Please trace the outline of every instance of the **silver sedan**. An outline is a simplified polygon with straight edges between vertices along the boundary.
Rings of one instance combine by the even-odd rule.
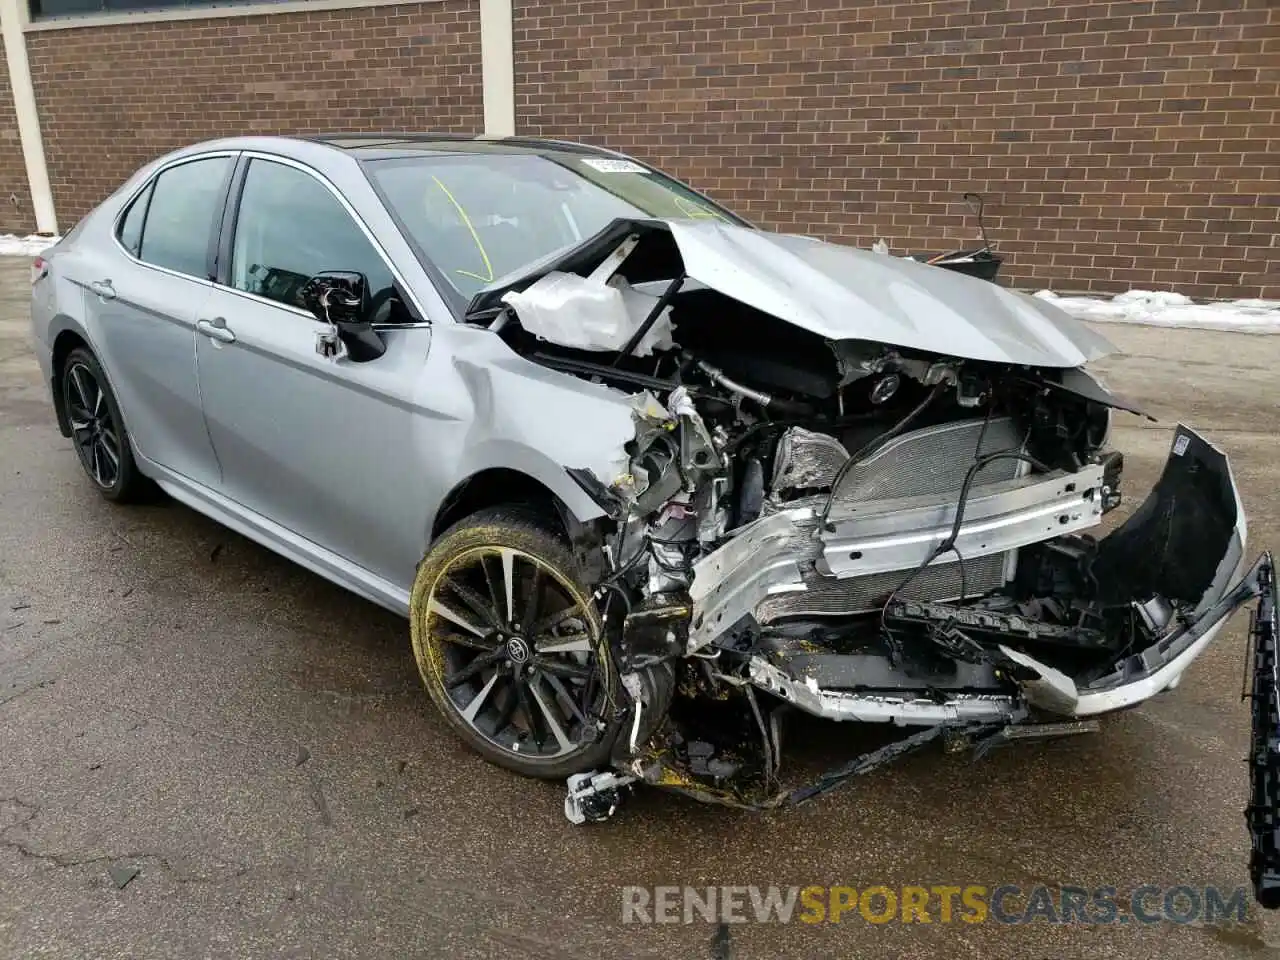
[[[1120,502],[1123,456],[1108,447],[1112,417],[1138,414],[1082,368],[1111,349],[1104,339],[1043,301],[935,266],[760,229],[646,164],[612,152],[548,141],[373,135],[332,139],[244,138],[198,144],[148,164],[34,264],[32,314],[37,349],[59,421],[94,485],[112,502],[162,491],[369,600],[410,617],[414,653],[428,693],[457,732],[487,759],[526,775],[569,779],[568,815],[580,821],[610,814],[628,783],[648,782],[736,806],[769,806],[810,797],[887,755],[863,759],[813,785],[787,791],[778,776],[786,713],[916,727],[913,747],[944,731],[974,738],[1044,736],[1089,729],[1094,718],[1172,689],[1236,608],[1271,591],[1269,558],[1247,565],[1245,517],[1226,457],[1188,427],[1175,429],[1166,471],[1145,505],[1105,539],[1087,534]]]

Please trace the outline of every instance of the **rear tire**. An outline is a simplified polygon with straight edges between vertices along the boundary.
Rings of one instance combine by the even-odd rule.
[[[606,766],[621,721],[613,719],[620,689],[596,605],[580,578],[569,545],[543,521],[511,507],[483,510],[455,524],[435,542],[419,567],[411,599],[411,628],[414,653],[426,690],[451,727],[473,749],[488,761],[524,776],[554,780]]]
[[[63,365],[60,381],[63,402],[72,431],[72,440],[85,473],[104,498],[113,502],[126,503],[142,499],[149,488],[148,480],[139,471],[133,455],[130,439],[119,405],[99,362],[87,348],[77,347],[69,353]]]

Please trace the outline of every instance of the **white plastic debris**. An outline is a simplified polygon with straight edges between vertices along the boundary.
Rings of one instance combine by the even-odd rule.
[[[872,246],[872,251],[879,254],[888,255],[890,254],[890,248],[886,241],[882,238],[879,238]]]
[[[652,393],[646,389],[637,394],[632,396],[629,402],[638,417],[660,423],[666,421],[668,412]]]
[[[630,288],[623,278],[617,276],[606,282],[567,273],[553,271],[521,292],[510,291],[502,299],[515,310],[522,326],[537,337],[564,346],[594,351],[615,351],[621,349],[640,328],[657,299]],[[647,356],[655,350],[673,347],[671,336],[670,307],[667,307],[635,348],[634,355]]]
[[[1046,289],[1033,294],[1038,298],[1047,301],[1079,319],[1100,322],[1123,322],[1160,326],[1230,330],[1280,334],[1280,300],[1247,299],[1197,304],[1185,295],[1167,291],[1129,290],[1111,298],[1082,296],[1059,296]]]
[[[635,289],[617,271],[639,243],[639,235],[633,234],[627,237],[585,278],[575,274],[552,271],[521,292],[509,291],[502,300],[512,307],[525,330],[544,340],[564,346],[594,351],[617,351],[624,347],[642,326],[660,297]],[[636,356],[647,356],[655,350],[672,348],[670,312],[668,305],[633,350]]]

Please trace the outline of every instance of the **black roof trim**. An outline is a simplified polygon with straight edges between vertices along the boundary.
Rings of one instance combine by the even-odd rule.
[[[529,148],[545,148],[592,155],[623,156],[617,152],[606,148],[578,142],[545,138],[512,136],[508,137],[494,137],[451,133],[411,132],[337,132],[313,135],[298,135],[294,139],[322,143],[343,150],[367,149],[372,148],[391,149],[400,146],[430,144],[434,142],[492,144],[500,144]],[[346,144],[342,141],[356,141]]]

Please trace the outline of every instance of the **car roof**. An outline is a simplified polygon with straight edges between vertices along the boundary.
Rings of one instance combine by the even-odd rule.
[[[601,156],[622,156],[614,151],[582,143],[535,137],[501,137],[427,132],[419,133],[389,132],[385,133],[342,133],[296,138],[324,144],[356,155],[358,159],[369,159],[437,153],[462,154],[522,154],[551,152]]]
[[[533,137],[496,137],[438,133],[387,132],[383,133],[337,133],[321,135],[241,135],[200,142],[183,147],[158,159],[156,163],[216,151],[260,150],[310,163],[318,167],[329,166],[324,157],[341,157],[358,161],[432,155],[561,154],[623,158],[627,156],[605,148],[575,142]]]

